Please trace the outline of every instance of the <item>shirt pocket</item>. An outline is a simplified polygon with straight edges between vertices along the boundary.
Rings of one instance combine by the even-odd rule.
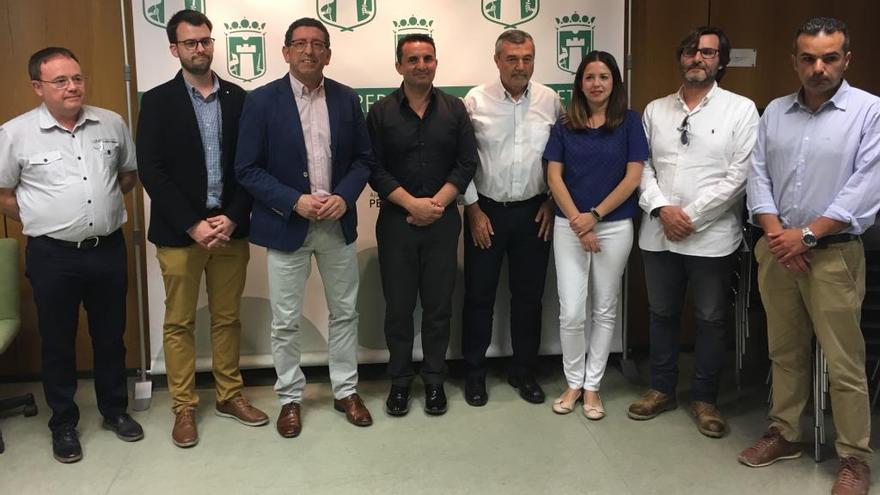
[[[32,154],[27,157],[27,173],[32,176],[34,181],[45,185],[50,185],[63,184],[65,175],[63,164],[62,155],[60,151],[50,151]]]
[[[120,146],[118,141],[114,139],[94,139],[92,142],[92,151],[96,154],[105,162],[115,163],[119,155],[119,150]]]
[[[541,122],[539,123],[531,123],[529,126],[529,143],[534,151],[535,151],[542,156],[547,144],[553,123],[547,122]]]
[[[724,162],[726,167],[728,160],[729,153],[728,146],[733,140],[733,135],[731,130],[720,126],[713,128],[707,129],[700,132],[693,132],[692,142],[690,146],[700,150],[700,162],[705,163],[711,163]]]
[[[504,125],[493,125],[495,115],[472,115],[471,120],[478,143],[488,143],[492,146],[500,146],[505,136],[506,130]]]

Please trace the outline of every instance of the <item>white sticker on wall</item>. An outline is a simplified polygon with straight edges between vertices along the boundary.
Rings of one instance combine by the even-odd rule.
[[[730,61],[727,67],[755,67],[756,65],[757,49],[751,49],[735,48],[730,50]]]

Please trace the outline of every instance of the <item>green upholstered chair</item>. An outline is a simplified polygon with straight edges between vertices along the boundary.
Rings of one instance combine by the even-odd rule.
[[[19,246],[17,240],[8,238],[0,238],[0,354],[6,351],[20,330],[20,298],[19,275]],[[22,408],[25,416],[32,416],[37,414],[37,409],[32,393],[21,396],[5,398],[0,398],[0,413]],[[0,434],[0,453],[4,452],[4,442]]]

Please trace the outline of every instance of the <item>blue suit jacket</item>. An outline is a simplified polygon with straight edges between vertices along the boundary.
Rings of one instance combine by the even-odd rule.
[[[309,226],[309,220],[293,212],[293,208],[301,195],[310,193],[306,150],[300,118],[288,75],[250,92],[245,101],[240,123],[235,168],[237,180],[254,198],[251,222],[250,241],[255,244],[282,251],[295,251],[303,245]],[[371,145],[357,94],[348,87],[325,77],[324,82],[331,134],[332,174],[332,193],[341,196],[347,204],[347,212],[339,219],[347,243],[354,242],[357,236],[356,201],[364,188],[373,163]]]

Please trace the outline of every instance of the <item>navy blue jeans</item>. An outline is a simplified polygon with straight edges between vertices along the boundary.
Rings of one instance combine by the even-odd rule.
[[[42,237],[29,238],[26,249],[26,274],[31,283],[38,316],[38,326],[42,341],[41,345],[43,386],[47,403],[53,413],[48,424],[51,430],[77,425],[79,418],[79,410],[73,399],[77,388],[75,346],[80,304],[85,308],[93,352],[94,383],[99,411],[105,417],[112,418],[126,412],[128,398],[125,371],[125,349],[123,338],[125,326],[127,279],[126,248],[122,233],[117,231],[92,249],[78,249],[59,245],[56,241]]]
[[[507,207],[485,198],[480,198],[480,206],[492,223],[494,233],[491,248],[483,249],[474,245],[468,220],[464,229],[464,272],[465,290],[462,317],[462,353],[469,376],[485,376],[487,371],[486,353],[491,343],[495,303],[504,255],[508,258],[510,302],[509,328],[513,354],[509,370],[510,376],[532,375],[539,350],[542,325],[542,301],[551,244],[538,236],[539,226],[534,220],[546,197],[542,195],[514,207]]]
[[[674,394],[678,380],[679,339],[681,314],[686,291],[690,288],[696,326],[695,337],[695,371],[692,388],[692,399],[715,404],[717,397],[720,372],[723,366],[732,266],[734,255],[719,257],[704,257],[683,255],[666,251],[658,252],[642,251],[650,313],[650,344],[651,388],[667,394]]]

